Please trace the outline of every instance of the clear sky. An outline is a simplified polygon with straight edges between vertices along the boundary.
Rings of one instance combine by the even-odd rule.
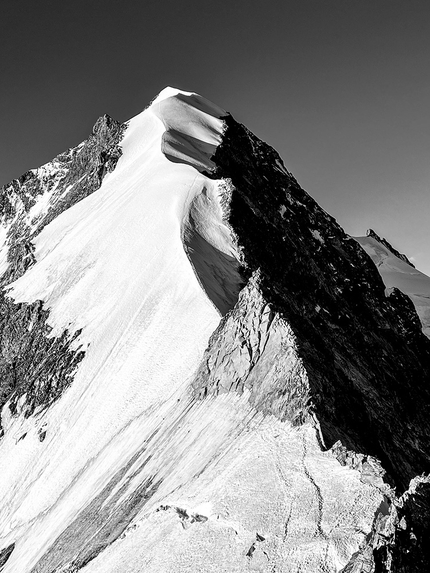
[[[200,93],[230,111],[234,117],[278,150],[285,163],[305,189],[352,235],[363,235],[369,226],[414,260],[418,268],[430,275],[430,2],[426,0],[186,0],[76,0],[64,2],[56,0],[3,0],[1,13],[0,58],[0,185],[52,159],[55,155],[85,139],[97,117],[106,112],[121,121],[139,113],[166,84]]]

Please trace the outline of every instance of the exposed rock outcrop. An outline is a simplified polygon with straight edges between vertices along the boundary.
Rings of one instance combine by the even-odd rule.
[[[6,404],[9,425],[1,443],[6,459],[12,460],[19,449],[22,465],[1,476],[9,489],[1,508],[0,568],[24,573],[134,571],[290,571],[361,573],[424,572],[430,569],[426,540],[430,528],[429,479],[418,475],[430,472],[430,340],[424,336],[412,301],[397,289],[386,290],[375,266],[358,244],[302,190],[274,150],[204,98],[169,88],[142,114],[132,120],[124,140],[124,155],[115,174],[90,198],[119,160],[125,126],[104,115],[87,141],[5,187],[0,199],[7,246],[3,251],[0,302],[0,407]],[[25,418],[53,404],[42,423]],[[57,216],[88,196],[88,200],[55,221]],[[75,249],[76,236],[84,235],[84,247]],[[52,302],[51,315],[39,299]]]
[[[408,490],[399,499],[392,508],[383,531],[379,531],[377,541],[374,545],[375,565],[375,573],[420,573],[428,570],[430,563],[430,548],[428,542],[428,534],[430,530],[430,476],[421,476],[413,479]]]
[[[339,440],[349,449],[380,459],[390,481],[403,491],[413,477],[430,469],[430,342],[422,333],[419,319],[409,298],[395,288],[387,298],[382,281],[375,267],[359,246],[345,234],[333,218],[328,215],[300,187],[294,178],[284,167],[276,152],[227,115],[225,135],[212,160],[218,167],[212,176],[229,178],[234,188],[231,200],[229,221],[242,252],[248,274],[259,271],[261,294],[265,303],[288,323],[297,340],[299,354],[308,376],[312,403],[321,425],[323,438],[328,447]]]
[[[14,549],[15,545],[16,544],[12,544],[0,550],[0,571],[1,571],[12,553]]]
[[[272,414],[283,420],[287,420],[295,425],[303,422],[308,416],[310,395],[307,374],[298,353],[296,339],[287,322],[266,302],[261,293],[259,273],[256,273],[240,293],[238,302],[232,311],[221,321],[220,325],[211,338],[193,385],[199,398],[231,391],[242,393],[245,389],[250,391],[250,401],[255,408],[267,414]]]
[[[39,406],[48,406],[59,397],[72,380],[74,371],[85,354],[74,342],[79,337],[80,331],[69,333],[66,329],[60,337],[50,337],[49,311],[43,308],[42,300],[31,304],[14,302],[8,295],[8,286],[25,273],[35,262],[33,240],[45,226],[63,212],[99,188],[105,175],[113,170],[121,154],[120,142],[126,126],[105,115],[97,120],[88,139],[76,147],[70,149],[39,169],[32,170],[0,189],[0,210],[1,222],[7,233],[5,261],[6,270],[0,278],[0,408],[10,400],[10,409],[13,414],[17,413],[18,407],[29,417]],[[25,395],[24,402],[20,399]]]

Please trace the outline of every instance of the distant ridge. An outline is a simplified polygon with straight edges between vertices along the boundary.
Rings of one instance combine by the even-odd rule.
[[[430,280],[375,234],[353,239],[300,186],[277,153],[224,110],[195,93],[166,87],[143,112],[123,124],[103,115],[87,140],[0,189],[0,573],[215,573],[224,572],[300,573],[430,573]]]
[[[406,255],[401,253],[394,248],[385,238],[381,238],[376,232],[371,229],[366,231],[366,236],[374,238],[376,240],[384,246],[396,256],[405,262],[412,267],[415,268],[415,265],[408,259]]]

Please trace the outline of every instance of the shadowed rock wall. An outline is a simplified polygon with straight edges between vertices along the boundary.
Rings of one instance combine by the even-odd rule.
[[[310,398],[321,425],[323,438],[328,448],[339,439],[347,448],[380,458],[390,480],[403,492],[413,477],[430,469],[430,342],[422,333],[418,317],[409,298],[396,289],[386,297],[381,278],[368,256],[300,186],[285,168],[276,152],[228,116],[225,135],[213,158],[217,168],[212,177],[230,179],[234,188],[231,200],[229,223],[237,238],[248,276],[258,270],[260,274],[260,289],[265,302],[289,323],[297,340],[299,354],[309,378]]]

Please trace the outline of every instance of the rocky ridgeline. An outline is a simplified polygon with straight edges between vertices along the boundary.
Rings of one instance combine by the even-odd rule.
[[[428,543],[428,533],[430,529],[430,477],[421,476],[413,479],[408,490],[398,498],[383,504],[377,513],[371,530],[364,545],[351,559],[347,566],[342,569],[341,573],[423,573],[429,571],[430,555],[430,549]]]
[[[346,235],[333,218],[317,205],[286,170],[276,152],[231,118],[227,116],[227,130],[214,158],[217,168],[215,177],[230,178],[234,189],[231,199],[229,221],[242,253],[243,274],[259,273],[258,287],[265,304],[287,322],[296,338],[299,354],[308,376],[312,406],[320,421],[323,437],[328,447],[339,440],[349,449],[375,456],[381,460],[391,482],[404,492],[413,477],[430,469],[430,385],[430,342],[422,333],[419,320],[410,298],[395,289],[386,297],[384,286],[375,266],[362,248]],[[225,328],[226,320],[219,328]]]
[[[411,261],[408,259],[406,255],[401,253],[392,246],[385,238],[381,238],[376,232],[371,229],[369,229],[366,234],[366,236],[374,238],[376,240],[385,247],[398,258],[405,262],[412,267],[415,268]]]
[[[385,470],[385,480],[401,494],[407,490],[411,479],[430,470],[430,342],[423,334],[412,300],[395,288],[386,296],[382,280],[370,258],[300,186],[283,165],[277,153],[228,115],[225,135],[213,158],[217,167],[211,177],[227,179],[233,188],[228,222],[237,240],[242,257],[242,274],[251,280],[239,297],[238,303],[224,318],[211,339],[194,384],[195,391],[200,398],[222,392],[250,390],[252,403],[259,409],[297,424],[315,414],[320,424],[323,444],[328,448],[338,442],[360,457],[380,460],[372,474],[372,480],[381,481]],[[405,518],[393,520],[389,535],[376,534],[345,571],[402,571],[427,571],[430,567],[428,555],[422,552],[429,531],[427,517],[421,517],[421,509],[428,517],[429,490],[425,479],[413,495],[387,500],[389,511]],[[385,513],[382,508],[374,518],[378,525]],[[370,547],[370,561],[365,559]]]
[[[72,380],[74,370],[83,357],[82,350],[71,350],[71,344],[79,334],[65,331],[59,338],[49,337],[50,329],[48,322],[49,312],[43,309],[42,302],[16,304],[7,295],[7,286],[25,273],[35,262],[33,240],[47,224],[64,211],[99,188],[105,174],[113,170],[121,154],[120,142],[126,126],[105,115],[98,119],[89,138],[79,145],[58,156],[51,162],[38,169],[32,170],[0,189],[0,213],[2,224],[7,230],[7,270],[0,279],[0,338],[1,342],[0,365],[0,409],[9,399],[11,412],[16,413],[19,406],[28,416],[39,406],[47,406],[57,399]],[[39,210],[37,201],[48,195],[49,202]],[[19,399],[25,394],[24,404]]]
[[[426,545],[429,529],[430,490],[428,478],[419,476],[430,471],[430,340],[423,335],[420,322],[410,299],[395,288],[388,296],[375,266],[361,247],[344,233],[340,226],[303,191],[274,151],[227,115],[224,139],[211,160],[217,168],[207,176],[224,180],[229,192],[225,215],[237,243],[241,259],[236,284],[243,280],[246,286],[228,302],[222,320],[210,340],[192,387],[198,400],[224,392],[248,392],[255,409],[296,425],[318,418],[322,447],[330,448],[339,461],[360,471],[362,479],[387,492],[386,500],[376,513],[373,528],[361,550],[351,558],[343,573],[397,573],[430,571],[430,559]],[[0,191],[0,209],[3,225],[7,227],[8,267],[0,282],[5,288],[35,263],[33,240],[42,229],[59,214],[99,188],[105,174],[113,170],[121,154],[120,144],[125,126],[106,116],[98,120],[89,139],[38,170],[32,170]],[[70,345],[80,334],[64,332],[60,338],[50,338],[49,314],[40,301],[16,304],[7,296],[7,289],[0,292],[0,408],[9,400],[11,411],[30,415],[38,407],[51,405],[70,383],[84,352]],[[54,563],[78,571],[123,531],[127,520],[121,512],[116,517],[99,513],[111,486],[61,535],[51,551],[35,566],[34,571],[53,570]],[[96,530],[99,522],[105,522],[96,554],[86,543],[88,527],[82,527],[82,519]],[[12,544],[0,551],[0,569],[13,551]],[[49,193],[48,206],[38,210],[38,198]],[[174,509],[185,525],[191,517],[179,508]],[[145,500],[144,488],[137,493],[139,507]],[[70,567],[67,563],[70,555],[78,555]],[[383,479],[397,489],[396,497]],[[141,485],[150,490],[153,483]],[[221,261],[227,268],[231,261]]]

